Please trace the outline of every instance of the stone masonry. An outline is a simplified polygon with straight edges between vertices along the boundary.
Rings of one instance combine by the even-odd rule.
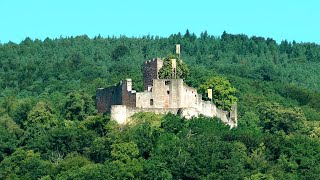
[[[115,120],[120,124],[125,124],[130,116],[138,112],[153,112],[157,114],[162,114],[169,113],[178,114],[186,118],[196,117],[201,114],[210,117],[218,117],[226,124],[227,124],[232,128],[237,126],[237,109],[236,105],[232,105],[232,111],[230,112],[223,111],[217,108],[216,105],[211,102],[202,100],[202,96],[198,94],[196,89],[188,86],[184,84],[183,79],[158,79],[158,73],[164,62],[159,57],[152,60],[146,61],[143,68],[144,90],[143,92],[137,92],[132,89],[132,80],[128,79],[121,81],[116,85],[111,87],[97,89],[96,96],[96,105],[99,113],[111,113],[111,118]]]

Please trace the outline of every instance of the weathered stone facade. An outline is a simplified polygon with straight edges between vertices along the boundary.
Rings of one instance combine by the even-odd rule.
[[[216,105],[211,102],[202,100],[202,96],[198,94],[196,89],[188,86],[183,83],[183,79],[158,79],[158,73],[163,64],[162,60],[158,58],[153,59],[144,63],[144,92],[137,92],[132,89],[132,79],[127,79],[119,83],[115,86],[107,88],[98,88],[96,96],[96,104],[99,113],[111,112],[111,118],[122,124],[126,123],[127,119],[134,114],[138,112],[153,112],[158,114],[162,114],[170,112],[188,118],[202,114],[209,117],[218,117],[225,123],[233,127],[237,127],[237,110],[236,105],[232,106],[232,111],[230,112],[223,111],[217,108]]]
[[[117,85],[111,87],[105,88],[101,88],[97,89],[96,94],[96,104],[98,112],[101,113],[110,112],[112,104],[113,105],[124,105],[130,107],[135,107],[136,105],[135,101],[136,97],[135,92],[132,88],[132,79],[128,79],[124,81],[120,81]]]
[[[148,86],[149,87],[153,86],[153,79],[158,79],[158,75],[159,71],[163,65],[163,61],[159,58],[154,58],[154,59],[144,62],[143,71],[143,76],[144,90],[148,90]]]

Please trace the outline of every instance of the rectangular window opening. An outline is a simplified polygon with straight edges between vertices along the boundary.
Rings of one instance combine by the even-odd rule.
[[[153,99],[150,99],[150,104],[152,107],[154,103]]]

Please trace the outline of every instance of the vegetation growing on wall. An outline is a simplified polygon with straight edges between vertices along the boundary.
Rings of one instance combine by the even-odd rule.
[[[162,79],[169,79],[173,78],[180,79],[186,79],[189,75],[189,69],[187,65],[180,59],[179,59],[177,55],[170,54],[170,55],[164,58],[163,59],[163,65],[161,69],[159,71],[159,78]],[[172,60],[175,60],[176,64],[176,68],[174,68],[172,64]]]
[[[238,99],[235,95],[236,94],[236,90],[227,79],[226,79],[222,77],[216,76],[208,79],[206,82],[201,85],[199,89],[203,96],[205,100],[210,100],[208,97],[208,89],[212,89],[212,99],[213,103],[217,105],[218,108],[229,111],[231,110],[231,106],[236,103]]]
[[[302,43],[283,41],[278,43],[269,38],[223,33],[221,37],[210,36],[206,31],[198,37],[189,31],[184,34],[173,34],[168,37],[145,36],[140,38],[114,37],[103,38],[99,36],[91,39],[86,36],[39,40],[26,39],[18,44],[12,43],[0,44],[0,179],[104,179],[108,178],[121,179],[146,179],[151,177],[161,179],[318,179],[320,172],[320,109],[319,105],[320,89],[320,46],[313,43]],[[119,126],[107,116],[98,115],[95,110],[94,99],[96,88],[110,86],[127,77],[131,77],[137,90],[142,87],[141,63],[154,57],[163,57],[174,51],[174,44],[181,44],[181,57],[190,68],[190,75],[184,80],[188,85],[201,89],[202,85],[216,76],[231,83],[238,91],[230,93],[238,98],[239,124],[237,129],[230,130],[217,119],[201,117],[187,121],[177,116],[170,114],[163,116],[147,113],[140,113],[135,116],[132,125]]]

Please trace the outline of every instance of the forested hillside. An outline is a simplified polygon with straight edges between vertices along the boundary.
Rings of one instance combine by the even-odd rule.
[[[283,41],[278,44],[271,38],[251,37],[242,34],[234,35],[223,32],[222,36],[216,37],[204,32],[198,37],[187,30],[184,34],[173,34],[168,37],[147,36],[139,37],[96,37],[91,39],[86,36],[39,40],[26,39],[19,44],[11,43],[0,44],[0,179],[164,179],[319,179],[320,170],[320,45],[312,43],[302,43]],[[188,85],[198,88],[209,79],[217,76],[227,78],[237,90],[239,123],[238,128],[230,130],[217,119],[202,117],[187,120],[171,114],[163,116],[147,113],[140,113],[135,115],[130,125],[120,126],[110,119],[109,115],[99,115],[96,111],[94,101],[96,88],[110,86],[125,78],[132,78],[134,89],[141,91],[143,87],[141,70],[143,61],[156,57],[165,57],[174,52],[175,44],[181,44],[181,57],[190,68],[190,76],[185,80]]]

